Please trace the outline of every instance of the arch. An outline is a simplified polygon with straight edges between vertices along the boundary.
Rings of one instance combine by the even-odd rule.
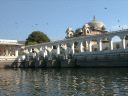
[[[121,41],[121,37],[117,35],[114,36],[110,39],[114,42],[120,42]]]
[[[57,46],[55,45],[53,45],[53,49],[57,49]]]
[[[125,35],[123,39],[124,41],[123,42],[125,45],[124,44],[125,48],[128,48],[128,34],[126,35]]]
[[[126,35],[125,36],[125,40],[128,40],[128,34]]]
[[[66,50],[67,48],[67,44],[66,43],[62,43],[60,46],[60,48]]]
[[[90,52],[99,50],[98,49],[98,40],[97,40],[93,38],[93,39],[88,40],[90,39],[82,41],[85,42],[82,44],[86,44],[83,46],[85,47],[85,51],[89,51]]]
[[[91,33],[90,29],[88,28],[86,28],[86,32],[87,34]]]
[[[72,46],[70,42],[67,42],[66,44],[68,48],[72,48],[70,47]]]
[[[67,45],[64,43],[63,42],[60,46],[60,54],[65,54],[65,53],[67,49]]]
[[[32,53],[37,52],[35,53],[39,53],[41,51],[37,48],[32,48]]]
[[[87,40],[85,40],[81,43],[83,43],[83,48],[84,52],[89,50],[88,44]]]
[[[122,44],[122,40],[120,36],[116,35],[111,38],[111,42],[113,43],[113,51],[115,49],[119,49],[123,47]]]
[[[74,44],[74,49],[75,53],[79,53],[80,51],[79,45],[80,45],[78,41],[75,41]]]
[[[73,53],[72,49],[73,51],[72,47],[73,43],[72,45],[73,41],[72,43],[70,42],[66,42],[64,46],[65,46],[65,53],[66,55],[71,54]]]
[[[99,47],[98,49],[99,46],[98,45],[98,40],[95,38],[93,38],[90,42],[90,46],[92,49],[92,51],[98,51]]]

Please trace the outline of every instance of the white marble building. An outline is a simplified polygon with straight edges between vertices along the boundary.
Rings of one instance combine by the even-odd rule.
[[[23,44],[19,44],[17,40],[10,40],[4,39],[0,39],[0,60],[7,60],[15,58],[19,57],[18,56],[18,52],[21,47]]]

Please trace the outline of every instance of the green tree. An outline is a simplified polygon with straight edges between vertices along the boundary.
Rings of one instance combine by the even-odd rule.
[[[47,35],[42,32],[38,31],[33,31],[28,37],[26,40],[25,44],[27,45],[31,45],[40,43],[49,42],[50,40]]]

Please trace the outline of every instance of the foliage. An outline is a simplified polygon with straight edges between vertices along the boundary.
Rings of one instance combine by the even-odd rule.
[[[26,40],[25,44],[27,45],[31,45],[39,43],[49,42],[50,40],[47,35],[42,32],[38,31],[33,31],[28,37]]]

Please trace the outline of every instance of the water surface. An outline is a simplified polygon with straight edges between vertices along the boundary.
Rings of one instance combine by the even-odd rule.
[[[51,69],[0,69],[0,96],[128,96],[128,69],[126,68],[78,68],[80,69],[73,68],[75,69],[67,68],[55,69],[49,68]]]

